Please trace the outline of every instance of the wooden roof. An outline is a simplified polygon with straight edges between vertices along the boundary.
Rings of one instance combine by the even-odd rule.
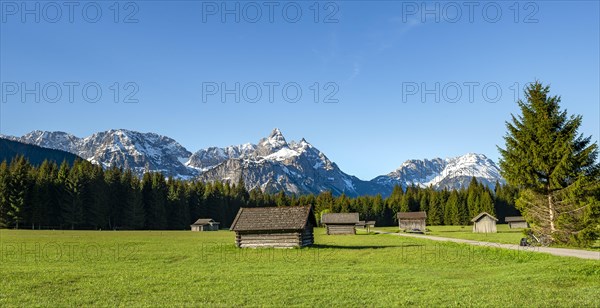
[[[316,225],[316,220],[311,206],[284,206],[282,207],[270,207],[248,208],[240,208],[231,226],[230,230],[235,231],[258,231],[281,230],[300,230],[304,228],[309,221]]]
[[[207,225],[212,223],[215,224],[219,224],[219,223],[214,221],[213,219],[209,218],[200,218],[195,222],[191,225]]]
[[[321,219],[321,223],[326,224],[355,224],[359,223],[359,213],[326,213],[322,215]]]
[[[427,217],[426,212],[422,211],[420,212],[401,212],[397,213],[397,216],[398,220],[405,219],[424,219]]]
[[[498,221],[498,219],[486,212],[483,212],[481,213],[471,220],[471,222],[476,222],[483,218],[484,216],[488,216],[493,219],[493,220]]]
[[[524,217],[520,216],[507,216],[506,218],[505,216],[505,221],[508,222],[525,222],[525,221]]]

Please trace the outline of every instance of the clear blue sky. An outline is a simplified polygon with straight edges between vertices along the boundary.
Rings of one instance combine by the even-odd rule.
[[[257,10],[246,2],[227,2],[229,9],[240,3],[239,24],[231,14],[222,22],[220,2],[180,1],[141,1],[130,7],[122,3],[115,23],[115,9],[110,2],[99,2],[102,15],[96,23],[87,22],[95,18],[95,7],[82,12],[83,4],[73,8],[73,23],[69,22],[69,9],[63,5],[60,17],[56,17],[57,7],[40,7],[40,22],[36,23],[33,15],[20,16],[22,7],[2,6],[0,76],[5,103],[0,103],[0,134],[19,135],[35,130],[65,131],[81,137],[112,128],[123,128],[145,132],[154,132],[174,138],[192,152],[204,147],[255,142],[278,126],[289,141],[304,137],[350,174],[366,179],[392,171],[407,159],[457,156],[470,152],[482,153],[498,161],[497,145],[503,145],[504,123],[516,109],[513,84],[538,80],[550,84],[552,93],[561,95],[567,111],[585,116],[581,132],[597,141],[600,134],[599,59],[600,9],[597,1],[576,2],[570,1],[535,2],[533,7],[520,2],[516,23],[513,2],[499,2],[502,16],[496,15],[497,6],[475,6],[471,15],[468,6],[459,1],[461,14],[445,2],[423,4],[434,13],[422,17],[423,2],[355,1],[320,3],[318,22],[314,21],[312,2],[299,2],[303,14],[296,23],[287,21],[295,18],[295,6],[288,5],[286,19],[282,15],[284,3],[274,8],[273,23],[266,2],[258,2],[262,15],[253,23]],[[203,104],[203,84],[216,83],[230,87],[260,84],[263,96],[257,103],[249,103],[242,95],[240,103],[234,103],[234,95],[227,95],[223,104],[219,95],[209,95]],[[133,96],[139,103],[123,104],[123,96],[134,89],[122,90],[116,104],[110,86],[117,81],[122,88],[127,82],[134,82],[140,90]],[[447,95],[436,104],[434,94],[427,94],[423,103],[420,94],[409,96],[410,84],[421,89],[423,84],[432,90],[437,82]],[[85,101],[81,93],[82,85],[94,81],[103,89],[100,101],[94,104]],[[296,82],[304,93],[297,104],[286,102],[281,93],[283,84]],[[34,88],[36,81],[47,91],[36,104],[34,95],[26,95],[24,102],[12,86]],[[322,89],[329,81],[338,86],[337,103],[324,104],[323,100],[334,88]],[[494,104],[495,88],[490,86],[487,99],[480,93],[487,82],[500,87],[502,95]],[[68,89],[63,82],[78,82],[73,103],[68,103]],[[266,82],[278,82],[273,103],[269,103]],[[53,81],[61,85],[62,96],[55,104],[45,100],[55,97]],[[316,81],[322,87],[316,104],[310,87]],[[456,103],[447,102],[455,96],[455,84],[461,85],[462,95]],[[472,104],[468,98],[468,82],[476,82]],[[254,96],[254,88],[247,87],[249,98]],[[137,23],[122,23],[124,19],[137,19]],[[209,15],[215,4],[219,12]],[[288,93],[292,99],[295,93],[292,87]],[[37,3],[28,1],[30,10]]]

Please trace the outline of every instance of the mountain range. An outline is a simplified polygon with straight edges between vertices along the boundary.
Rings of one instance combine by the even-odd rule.
[[[497,181],[504,183],[497,165],[484,155],[471,153],[458,157],[444,159],[440,158],[417,160],[407,160],[394,171],[367,181],[345,173],[322,152],[304,139],[288,142],[279,129],[274,129],[270,135],[260,140],[255,144],[249,143],[221,148],[212,146],[192,153],[173,139],[153,133],[143,133],[122,129],[114,129],[82,138],[63,132],[34,131],[20,137],[2,136],[7,139],[72,153],[104,167],[117,166],[131,169],[140,176],[147,171],[161,172],[166,176],[185,179],[196,179],[204,181],[223,181],[238,182],[241,178],[249,190],[258,188],[271,193],[281,191],[298,194],[315,193],[330,190],[335,195],[345,194],[350,196],[369,195],[380,193],[384,196],[389,195],[395,185],[407,186],[414,185],[425,187],[431,186],[437,189],[466,187],[473,176],[486,185],[493,187]]]

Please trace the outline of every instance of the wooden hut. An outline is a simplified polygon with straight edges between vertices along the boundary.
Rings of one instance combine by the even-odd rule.
[[[529,226],[525,219],[521,216],[507,216],[506,218],[505,216],[505,222],[510,226],[508,227],[512,229],[517,228],[528,228]]]
[[[326,226],[326,232],[328,235],[349,234],[356,234],[355,228],[359,221],[359,213],[327,213],[322,215],[321,223]]]
[[[401,212],[397,213],[397,217],[399,224],[399,229],[404,231],[415,232],[426,232],[426,219],[427,217],[426,212],[422,211],[423,212]]]
[[[473,233],[497,233],[496,222],[499,220],[494,217],[486,212],[482,212],[470,221],[474,222],[473,227]]]
[[[200,218],[190,226],[192,231],[218,231],[220,223],[213,220],[214,219],[208,218]]]
[[[253,248],[264,247],[287,248],[309,246],[314,243],[313,229],[317,223],[311,206],[285,206],[283,207],[240,208],[234,220],[230,229],[236,233],[236,246],[242,248]]]

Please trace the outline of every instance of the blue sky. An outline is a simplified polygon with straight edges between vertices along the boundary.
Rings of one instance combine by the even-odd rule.
[[[34,9],[38,2],[40,23],[33,14],[22,16],[21,1],[16,8],[3,1],[0,19],[0,78],[3,86],[0,107],[0,134],[19,135],[35,130],[65,131],[83,137],[112,127],[158,133],[174,138],[192,152],[204,147],[256,142],[278,126],[289,141],[304,137],[347,172],[366,180],[393,170],[408,158],[452,157],[474,151],[498,160],[496,145],[503,145],[504,123],[516,110],[515,97],[525,83],[538,80],[551,85],[551,92],[562,96],[564,108],[585,118],[581,132],[597,141],[600,135],[599,59],[600,9],[597,1],[520,2],[515,8],[512,2],[482,2],[470,9],[461,1],[458,8],[445,2],[419,2],[365,1],[320,2],[316,23],[313,2],[282,2],[273,8],[272,22],[267,2],[226,2],[226,10],[240,6],[240,12],[222,16],[222,2],[180,1],[156,1],[120,2],[118,15],[112,1],[74,6],[71,23],[68,8],[60,1],[61,16],[56,15],[58,9],[43,2],[29,1],[24,9]],[[235,103],[235,95],[227,94],[221,103],[222,85],[233,90],[240,83],[240,103]],[[32,90],[40,83],[40,103],[32,93],[21,97],[23,86]],[[439,83],[439,103],[433,93],[420,97],[424,89],[435,89]],[[72,104],[68,100],[69,82],[76,83]],[[272,104],[268,100],[269,84],[275,83]],[[126,95],[138,90],[132,97],[138,103],[124,103]],[[103,91],[97,102],[93,102],[96,86]],[[257,84],[263,94],[252,104]],[[57,84],[63,93],[53,104]],[[293,104],[297,89],[302,90],[302,96]],[[87,98],[81,93],[84,85],[89,84]],[[262,14],[256,18],[257,8],[247,3],[257,4]],[[116,104],[114,83],[120,88]],[[324,103],[328,95],[338,103]],[[315,82],[320,90],[315,103]],[[471,103],[468,84],[474,89]],[[281,92],[287,83],[287,97]],[[299,6],[303,15],[294,14]]]

